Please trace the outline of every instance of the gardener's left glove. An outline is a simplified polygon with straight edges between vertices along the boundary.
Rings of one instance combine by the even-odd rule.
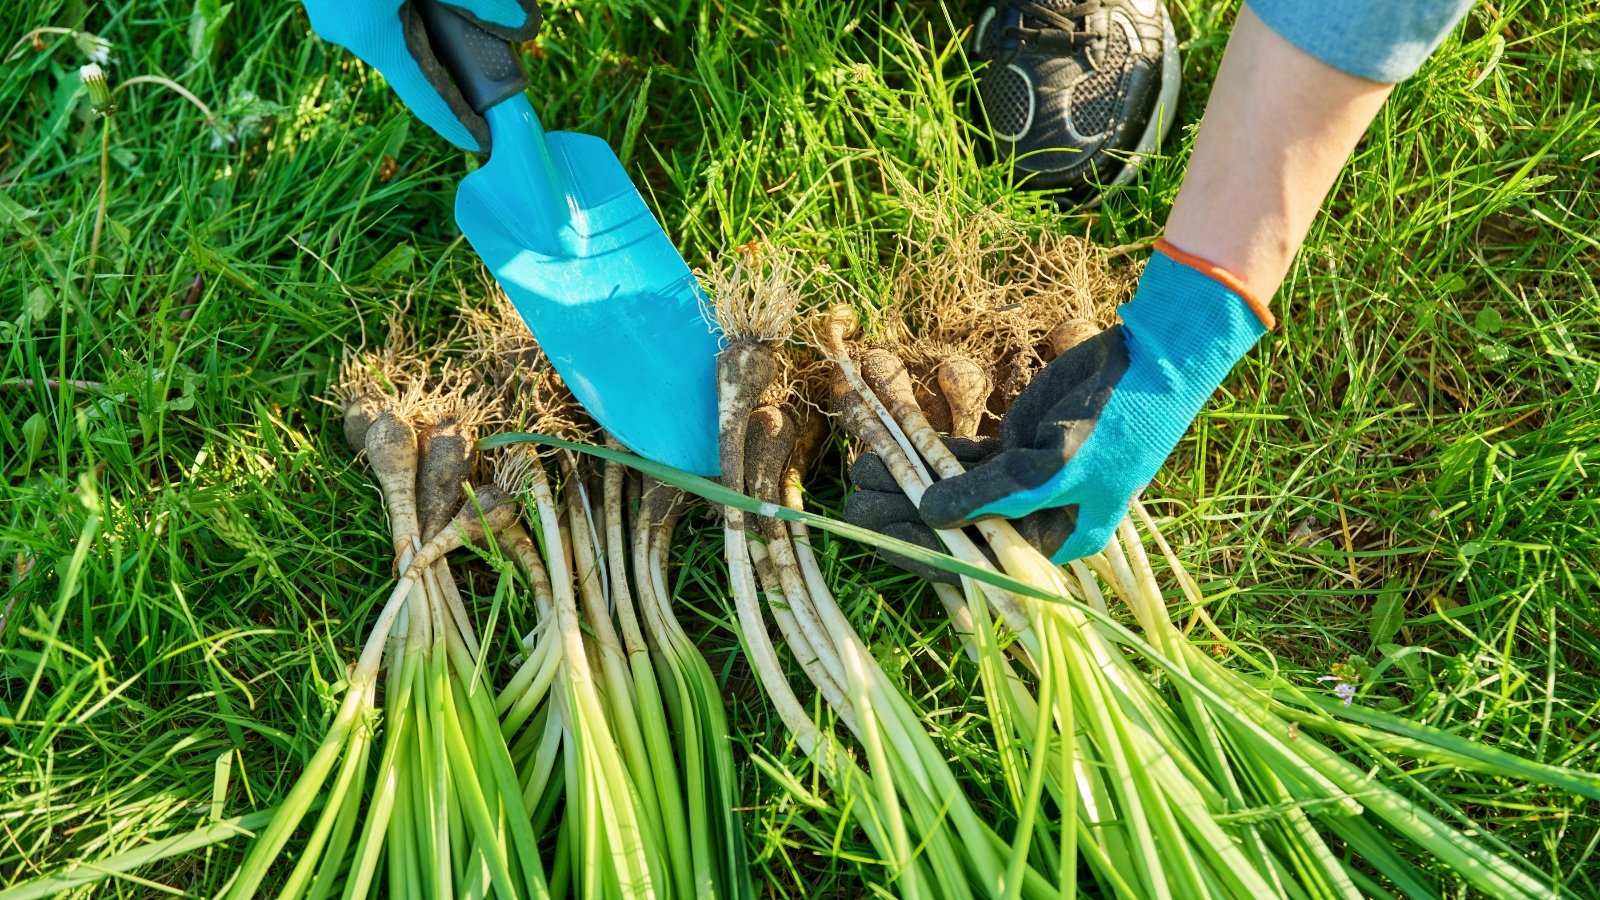
[[[1093,337],[1049,363],[1018,397],[1001,422],[1002,451],[962,476],[934,483],[925,493],[920,508],[921,517],[934,528],[957,528],[987,516],[1020,517],[1045,508],[1059,508],[1074,521],[1070,529],[1039,548],[1057,564],[1095,553],[1107,544],[1133,496],[1149,483],[1228,372],[1272,324],[1268,313],[1233,276],[1160,242],[1146,268],[1134,297],[1118,311],[1123,323]]]
[[[934,483],[923,496],[919,522],[895,519],[874,495],[882,492],[872,472],[864,471],[855,479],[863,488],[846,503],[847,519],[928,546],[935,537],[925,528],[958,528],[991,515],[1016,519],[1022,535],[1058,564],[1098,552],[1105,547],[1135,494],[1149,483],[1226,374],[1272,324],[1271,315],[1228,273],[1159,242],[1133,298],[1119,310],[1122,323],[1077,345],[1046,365],[1002,417],[999,450],[971,467],[966,474]]]
[[[322,37],[347,48],[365,62],[380,71],[410,109],[437,133],[463,149],[484,152],[489,151],[489,130],[485,119],[473,109],[432,51],[421,16],[413,0],[303,0],[314,30]],[[536,0],[450,0],[445,4],[499,39],[518,43],[532,38],[539,30],[542,21]]]

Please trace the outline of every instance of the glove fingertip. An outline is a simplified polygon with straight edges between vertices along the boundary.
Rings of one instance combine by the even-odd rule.
[[[967,495],[959,486],[960,478],[936,482],[926,489],[921,500],[918,510],[923,521],[933,528],[940,529],[958,528],[971,523],[971,516],[974,510]]]
[[[1077,527],[1051,558],[1055,564],[1060,565],[1098,553],[1105,549],[1115,532],[1120,515],[1105,522],[1105,517],[1088,518],[1080,516]]]
[[[987,469],[976,469],[968,474],[933,483],[925,492],[918,510],[924,522],[938,529],[965,527],[981,519],[992,517],[1018,518],[1048,507],[1061,505],[1067,501],[1059,496],[1062,492],[1052,485],[1042,491],[1023,488],[1003,473],[997,474]]]
[[[874,530],[883,531],[891,525],[916,520],[917,510],[903,494],[866,490],[857,490],[847,497],[843,505],[842,514],[846,522]]]
[[[490,134],[486,120],[465,108],[457,109],[447,108],[443,113],[428,109],[419,103],[407,103],[415,115],[442,137],[458,148],[472,153],[487,154],[490,149]]]
[[[472,152],[488,153],[490,135],[486,120],[472,108],[433,50],[424,21],[416,9],[407,6],[400,9],[402,44],[382,44],[379,49],[367,52],[357,51],[358,56],[382,72],[392,88],[416,117],[442,137],[459,148]]]
[[[886,562],[930,582],[959,585],[959,578],[953,574],[908,558],[894,552],[880,549],[878,553]],[[905,541],[935,552],[943,552],[943,547],[930,529],[910,522],[901,522],[885,527],[882,531],[886,536]]]
[[[861,489],[884,492],[901,493],[901,487],[880,457],[872,453],[863,453],[849,466],[848,477],[852,484]]]

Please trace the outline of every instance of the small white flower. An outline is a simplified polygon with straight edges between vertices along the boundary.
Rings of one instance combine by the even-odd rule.
[[[108,116],[115,108],[114,101],[109,84],[104,71],[98,63],[90,63],[79,68],[79,76],[87,91],[91,107],[97,116]]]

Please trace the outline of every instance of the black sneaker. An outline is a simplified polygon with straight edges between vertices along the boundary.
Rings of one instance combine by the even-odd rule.
[[[1080,202],[1096,198],[1101,190],[1131,179],[1144,154],[1154,151],[1170,126],[1180,81],[1176,37],[1162,0],[996,0],[981,11],[973,34],[973,61],[988,63],[979,73],[979,98],[999,155],[1011,159],[1016,180],[1024,187],[1058,192],[1062,198]]]

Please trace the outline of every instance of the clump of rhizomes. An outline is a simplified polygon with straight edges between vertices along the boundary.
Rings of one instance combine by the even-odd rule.
[[[475,446],[480,430],[494,424],[581,440],[598,435],[502,295],[485,309],[467,310],[465,335],[445,342],[450,351],[422,355],[398,320],[381,351],[347,356],[336,391],[345,441],[372,468],[387,510],[397,582],[372,627],[332,727],[279,812],[256,840],[231,892],[252,896],[319,794],[324,807],[281,892],[286,896],[327,894],[562,896],[573,893],[640,896],[747,896],[751,894],[726,722],[716,679],[676,619],[667,572],[673,526],[686,505],[677,491],[567,453],[541,455],[523,444],[481,457]],[[450,553],[465,546],[506,554],[529,588],[531,604],[496,604],[494,615],[524,608],[532,625],[512,649],[512,673],[498,694],[488,682],[502,648],[479,642],[480,609],[459,590]]]
[[[506,470],[526,488],[528,521],[509,530],[507,544],[534,593],[538,621],[521,642],[522,660],[495,704],[523,778],[523,792],[538,830],[556,837],[553,885],[583,893],[626,891],[629,896],[738,897],[751,893],[727,723],[715,676],[676,618],[668,573],[673,527],[688,503],[677,489],[636,477],[618,463],[599,463],[565,451],[538,453],[528,444],[503,450]],[[492,312],[476,317],[484,379],[501,392],[498,420],[516,429],[581,441],[600,434],[561,384],[503,297]]]
[[[229,895],[251,897],[336,767],[316,824],[279,894],[322,896],[342,883],[345,893],[360,896],[371,890],[488,893],[504,896],[543,895],[547,888],[535,838],[489,697],[476,630],[447,559],[452,549],[489,543],[514,515],[506,493],[491,483],[467,490],[478,465],[473,447],[482,415],[459,365],[418,353],[398,321],[381,352],[347,356],[335,394],[343,402],[342,429],[346,441],[371,467],[385,502],[398,582],[370,632],[333,725],[299,781],[252,847]],[[374,774],[370,771],[379,670],[387,672],[382,704],[381,752]]]
[[[504,734],[524,775],[523,790],[537,827],[557,834],[559,882],[585,892],[618,890],[669,896],[741,896],[747,879],[727,728],[715,677],[676,619],[667,571],[673,525],[685,505],[675,489],[634,478],[616,463],[596,465],[562,450],[544,461],[526,447],[511,451],[530,500],[530,529],[513,525],[506,544],[529,580],[539,613],[538,625],[523,640],[524,658],[498,700]]]
[[[963,587],[933,585],[981,671],[1004,769],[1027,791],[1011,793],[1020,836],[1039,828],[1032,857],[1051,871],[1052,863],[1076,868],[1066,849],[1076,847],[1107,894],[1254,897],[1284,894],[1288,877],[1329,896],[1360,896],[1367,877],[1334,851],[1323,835],[1377,849],[1398,837],[1425,856],[1448,848],[1448,865],[1490,896],[1534,896],[1549,890],[1519,859],[1446,823],[1463,815],[1444,803],[1417,801],[1328,749],[1297,726],[1308,725],[1346,740],[1353,726],[1280,700],[1224,668],[1173,625],[1138,530],[1126,519],[1104,552],[1060,570],[1020,539],[1009,523],[992,518],[975,524],[983,549],[966,530],[938,532],[950,553],[981,569],[997,563],[1005,573],[1057,597],[1073,597],[1084,606],[1044,602],[963,579]],[[888,348],[852,349],[836,327],[823,345],[838,369],[835,407],[848,430],[881,457],[914,503],[933,480],[962,475],[963,468],[920,405],[909,375]],[[1447,754],[1461,766],[1468,757],[1424,741],[1400,741],[1365,728],[1362,740],[1424,760]],[[1143,508],[1134,503],[1139,519],[1174,569],[1184,593],[1204,615],[1198,594]],[[998,612],[1032,676],[1026,683],[1011,668],[989,610]],[[1057,353],[1094,333],[1073,321],[1044,332]],[[1107,593],[1125,602],[1144,638],[1105,617]],[[1574,785],[1571,774],[1535,764],[1522,770],[1534,783]],[[1413,885],[1425,878],[1400,856],[1384,851],[1384,869]],[[1136,666],[1130,648],[1169,677],[1162,689]],[[1238,817],[1239,809],[1275,808],[1273,817]],[[1026,839],[1009,861],[1014,867],[1030,856]],[[1398,772],[1409,760],[1390,763]]]
[[[840,795],[851,798],[854,819],[897,874],[896,890],[908,897],[970,896],[979,893],[1003,896],[1012,882],[1026,888],[1022,896],[1038,896],[1047,882],[1030,867],[1007,871],[1007,842],[985,824],[909,702],[879,666],[830,593],[804,524],[757,516],[752,519],[732,508],[726,510],[725,548],[734,600],[748,657],[788,729]],[[826,431],[815,413],[819,403],[815,369],[792,362],[793,350],[778,344],[783,328],[750,334],[740,327],[752,317],[740,311],[744,302],[771,311],[754,291],[740,291],[740,278],[718,281],[717,307],[729,344],[719,361],[723,483],[773,504],[799,506],[800,478]],[[792,688],[769,636],[762,597],[795,661],[833,715],[851,732],[867,767],[863,772],[830,729],[819,727]],[[822,330],[854,327],[844,316],[820,326]],[[768,278],[789,272],[783,264],[768,262]],[[735,264],[735,272],[762,262],[746,258]]]

